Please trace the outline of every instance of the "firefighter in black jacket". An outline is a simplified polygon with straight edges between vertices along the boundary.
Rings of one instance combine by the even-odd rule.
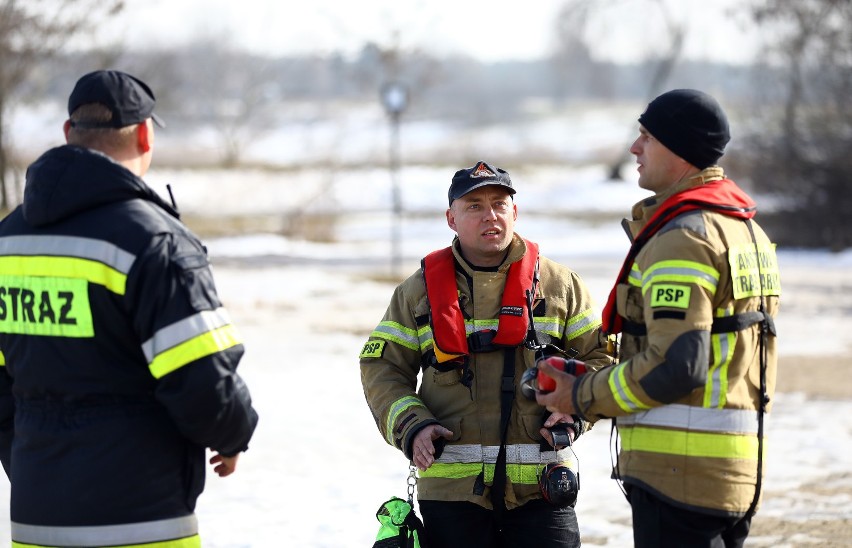
[[[210,461],[219,477],[233,473],[240,453],[246,450],[258,420],[247,387],[235,371],[244,347],[217,295],[203,245],[179,220],[177,212],[143,182],[153,152],[155,114],[153,93],[144,82],[119,71],[97,71],[81,77],[71,94],[64,129],[68,144],[49,150],[28,168],[23,203],[0,223],[0,459],[11,484],[11,536],[14,543],[39,546],[201,546],[193,507],[204,486],[206,447],[215,451]]]

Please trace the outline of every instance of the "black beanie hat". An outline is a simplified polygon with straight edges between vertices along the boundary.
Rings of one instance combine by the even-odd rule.
[[[639,118],[639,122],[654,137],[674,153],[696,167],[702,169],[715,164],[722,155],[730,137],[728,122],[725,114],[717,101],[705,93],[690,89],[677,89],[664,93],[653,100]]]

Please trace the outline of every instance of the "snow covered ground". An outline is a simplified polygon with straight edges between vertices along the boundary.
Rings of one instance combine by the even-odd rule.
[[[390,496],[405,497],[408,468],[404,457],[381,439],[366,405],[360,385],[357,356],[365,339],[382,316],[393,289],[390,238],[394,221],[389,212],[391,189],[389,173],[381,169],[339,169],[331,161],[325,171],[183,171],[158,168],[156,162],[146,180],[165,197],[168,182],[187,217],[205,216],[264,216],[285,221],[304,214],[320,214],[332,237],[322,243],[286,237],[274,231],[213,239],[207,242],[221,296],[244,336],[247,350],[240,369],[252,392],[261,419],[257,432],[235,475],[222,479],[211,475],[197,507],[204,544],[207,548],[328,547],[370,546],[379,527],[373,513]],[[617,220],[645,195],[625,168],[629,182],[608,181],[604,165],[568,166],[504,165],[500,159],[533,144],[551,146],[570,159],[619,145],[630,133],[623,123],[641,110],[612,117],[594,115],[524,128],[498,128],[474,134],[448,134],[446,128],[403,127],[404,153],[459,143],[471,151],[468,166],[481,158],[508,169],[518,189],[519,233],[540,243],[543,253],[579,271],[601,306],[628,246]],[[813,519],[833,524],[848,518],[852,488],[852,399],[830,401],[793,391],[777,394],[768,427],[767,497],[757,517],[805,524],[794,543],[774,534],[751,536],[750,546],[810,546]],[[852,252],[837,254],[780,249],[783,295],[778,327],[781,356],[808,356],[832,360],[852,351],[849,317],[852,305]],[[620,547],[632,545],[630,509],[611,476],[610,427],[605,420],[577,444],[582,483],[577,510],[585,546]],[[428,251],[447,245],[453,235],[445,223],[446,191],[452,173],[463,165],[406,168],[400,173],[402,205],[407,214],[397,226],[402,237],[401,274],[411,273]],[[364,119],[335,129],[333,139],[314,134],[269,135],[247,152],[251,159],[351,158],[386,150],[387,127],[379,111]],[[36,148],[60,143],[61,108],[21,114],[17,143]],[[0,545],[8,545],[8,481],[0,476]],[[164,130],[157,147],[179,146]],[[839,370],[837,383],[848,383],[848,371]],[[830,481],[836,490],[813,489]]]
[[[306,547],[343,547],[370,546],[377,530],[376,508],[390,496],[405,497],[408,468],[403,456],[383,442],[371,418],[360,387],[357,356],[366,337],[383,314],[394,285],[387,279],[390,217],[379,209],[388,181],[386,173],[373,172],[334,185],[319,201],[336,205],[337,239],[332,243],[313,243],[264,234],[215,239],[208,242],[220,293],[245,337],[247,352],[240,369],[251,390],[261,418],[257,433],[236,474],[224,479],[211,475],[197,507],[205,546],[215,548],[291,546]],[[573,221],[571,213],[598,208],[607,219],[644,195],[631,183],[607,183],[596,169],[554,172],[521,171],[521,177],[510,170],[518,185],[519,232],[541,243],[544,253],[577,269],[601,305],[627,246],[617,222]],[[833,477],[851,483],[848,456],[852,450],[852,401],[811,400],[799,393],[778,394],[768,429],[769,456],[765,492],[771,493],[759,515],[797,521],[805,516],[836,520],[847,514],[852,501],[845,494],[802,494],[800,488]],[[814,354],[813,341],[820,341],[816,352],[829,358],[849,351],[852,344],[847,317],[852,305],[848,294],[852,255],[780,250],[784,297],[779,325],[781,353],[787,355]],[[582,483],[577,509],[585,546],[631,546],[630,509],[610,475],[610,431],[606,420],[577,444]],[[263,174],[220,174],[215,188],[200,176],[181,172],[151,173],[155,188],[168,179],[185,211],[238,208],[237,196],[250,188],[257,202],[238,207],[290,211],[320,186],[316,179],[295,182]],[[403,172],[407,207],[428,212],[402,222],[404,273],[414,270],[423,254],[449,242],[452,235],[442,218],[446,186],[453,168]],[[0,478],[0,515],[8,515],[8,481]],[[769,535],[750,539],[753,546],[790,546]],[[7,526],[0,524],[0,545],[9,543]],[[373,210],[372,214],[355,214],[360,207]],[[559,214],[545,213],[554,202]]]

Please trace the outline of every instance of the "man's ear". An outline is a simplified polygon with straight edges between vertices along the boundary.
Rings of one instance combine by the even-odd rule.
[[[145,153],[151,150],[151,129],[146,120],[137,124],[137,143],[141,151]]]
[[[446,210],[446,217],[448,226],[454,231],[456,231],[456,225],[454,217],[454,214],[451,208],[450,208]]]
[[[71,121],[67,119],[63,125],[63,132],[65,136],[66,144],[68,141],[68,135],[70,131],[71,127]]]

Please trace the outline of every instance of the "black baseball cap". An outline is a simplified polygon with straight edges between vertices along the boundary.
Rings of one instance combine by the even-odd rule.
[[[112,120],[104,122],[72,122],[72,127],[89,128],[118,128],[140,123],[151,117],[159,127],[165,127],[165,124],[153,111],[156,100],[149,86],[137,78],[124,72],[113,70],[99,70],[84,75],[77,82],[68,100],[68,110],[69,116],[82,105],[96,103],[102,104],[112,111]]]
[[[480,161],[472,167],[459,170],[454,174],[448,193],[449,204],[452,204],[453,201],[478,188],[489,185],[495,185],[505,187],[511,196],[517,192],[512,186],[511,180],[509,174],[504,170]]]

